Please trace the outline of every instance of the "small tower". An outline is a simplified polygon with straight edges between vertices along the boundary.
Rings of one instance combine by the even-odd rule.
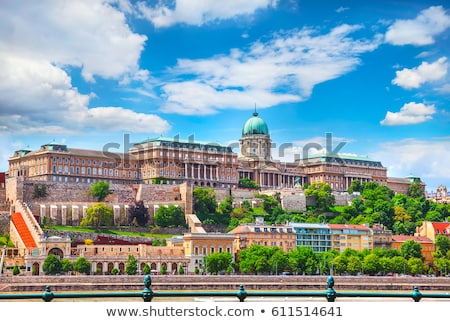
[[[247,120],[243,127],[242,134],[240,141],[240,150],[239,159],[243,160],[254,161],[271,161],[271,141],[267,124],[263,119],[259,117],[257,112],[255,111],[252,117]]]

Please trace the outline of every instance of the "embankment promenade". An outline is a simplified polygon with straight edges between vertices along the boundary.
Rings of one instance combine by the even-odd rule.
[[[193,275],[153,275],[152,280],[152,287],[154,291],[162,290],[166,291],[201,290],[207,291],[214,290],[231,291],[238,290],[240,285],[244,286],[246,290],[295,291],[324,291],[327,287],[327,276],[281,276],[251,275],[223,275],[215,276]],[[50,285],[53,291],[129,291],[142,290],[144,287],[142,275],[136,276],[118,275],[120,276],[20,276],[0,277],[0,293],[13,292],[40,292],[44,290],[45,286]],[[364,276],[355,277],[345,276],[334,276],[335,282],[334,290],[347,291],[351,290],[360,291],[412,291],[414,286],[418,286],[421,291],[430,290],[428,291],[450,292],[450,277],[420,277],[398,276],[386,277]]]

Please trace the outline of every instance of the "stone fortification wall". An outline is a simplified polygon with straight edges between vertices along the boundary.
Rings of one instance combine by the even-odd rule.
[[[336,193],[335,193],[334,195],[336,200],[335,205],[344,206],[350,205],[353,199],[361,196],[357,195],[358,194]]]
[[[180,189],[180,185],[155,184],[150,184],[146,185],[142,184],[141,187],[141,191],[140,195],[141,199],[147,202],[156,202],[175,201],[179,201],[183,200]]]
[[[255,198],[255,194],[256,196],[259,192],[255,190],[239,189],[234,189],[232,190],[232,194],[233,200],[234,200],[238,202],[244,200],[251,200]]]
[[[10,217],[9,213],[0,213],[0,234],[2,234],[9,233],[10,229]]]
[[[306,204],[307,197],[303,194],[293,194],[291,195],[286,195],[281,198],[281,205],[284,210],[289,211],[305,211],[307,203]]]
[[[4,211],[9,209],[9,202],[7,202],[6,193],[6,189],[5,187],[3,188],[0,187],[0,211]]]
[[[92,185],[91,183],[66,183],[43,181],[30,181],[32,180],[23,182],[23,200],[26,202],[38,202],[42,203],[59,202],[93,202],[95,201],[88,193]],[[113,193],[107,197],[106,201],[120,203],[129,202],[133,202],[135,198],[137,187],[133,185],[128,185],[110,184],[110,189]],[[45,187],[47,194],[48,195],[44,198],[33,199],[33,191],[35,190],[35,186]]]
[[[21,178],[8,178],[6,186],[5,199],[13,201],[18,200],[22,200],[26,202],[43,202],[47,203],[54,202],[94,202],[93,198],[88,195],[88,192],[93,183],[76,183],[44,181],[35,181],[31,180],[25,181]],[[114,193],[107,197],[106,201],[113,203],[129,203],[134,202],[139,191],[139,198],[148,202],[180,201],[187,198],[181,194],[186,194],[187,189],[180,189],[180,185],[155,185],[151,184],[143,185],[110,184],[110,190]],[[36,186],[45,186],[47,194],[46,198],[33,199],[33,192]]]

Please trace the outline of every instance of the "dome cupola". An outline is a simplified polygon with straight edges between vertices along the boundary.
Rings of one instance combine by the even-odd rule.
[[[259,117],[257,112],[254,112],[252,117],[248,119],[244,125],[242,132],[242,136],[253,135],[264,135],[269,136],[269,132],[268,127],[266,123],[263,119]]]

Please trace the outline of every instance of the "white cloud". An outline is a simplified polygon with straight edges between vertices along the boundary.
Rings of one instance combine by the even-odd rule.
[[[432,115],[436,113],[436,109],[434,105],[426,105],[422,103],[418,103],[410,102],[402,106],[399,112],[392,112],[388,111],[386,114],[385,119],[380,122],[381,125],[393,126],[398,125],[405,125],[422,123],[432,119]]]
[[[140,132],[162,133],[167,131],[170,127],[168,123],[157,116],[133,112],[122,108],[88,108],[90,95],[80,94],[77,89],[72,86],[71,79],[65,71],[43,60],[36,60],[15,56],[11,54],[0,52],[0,107],[0,129],[1,133],[28,134],[62,133],[75,134],[86,126],[104,130],[122,130]],[[116,122],[112,124],[110,116],[116,116]]]
[[[170,71],[178,81],[165,84],[162,88],[167,104],[163,107],[163,111],[185,114],[213,114],[217,109],[230,108],[244,109],[256,105],[260,109],[284,103],[302,101],[310,96],[315,85],[338,77],[355,69],[360,63],[359,55],[377,48],[379,40],[376,36],[374,40],[355,40],[348,35],[362,27],[358,26],[342,25],[333,29],[327,34],[318,35],[314,29],[293,30],[276,34],[270,40],[254,42],[246,51],[233,48],[228,55],[218,55],[211,58],[194,60],[182,59]]]
[[[406,89],[419,88],[423,83],[440,80],[446,76],[448,67],[447,59],[446,57],[442,57],[432,63],[422,62],[419,66],[411,69],[405,68],[399,71],[396,71],[396,78],[392,80],[393,84],[400,86]]]
[[[168,27],[178,23],[182,23],[199,26],[212,21],[230,19],[242,15],[251,15],[257,10],[272,7],[277,7],[278,0],[227,0],[226,3],[215,0],[203,0],[199,1],[185,0],[176,0],[174,1],[159,1],[156,6],[148,6],[144,1],[137,4],[139,10],[143,16],[157,27]]]
[[[133,111],[117,107],[96,107],[88,110],[86,118],[84,121],[86,125],[95,127],[99,129],[112,131],[121,130],[127,130],[135,132],[148,133],[162,133],[167,131],[170,127],[167,121],[163,120],[158,116],[141,113],[137,113]]]
[[[338,13],[341,13],[345,11],[349,10],[349,7],[345,7],[341,6],[340,7],[336,9],[337,14]]]
[[[406,45],[410,44],[415,46],[434,44],[434,37],[438,35],[450,27],[450,17],[442,6],[432,6],[427,9],[423,10],[415,19],[397,20],[390,26],[385,36],[386,42],[396,45]]]
[[[82,74],[86,80],[93,81],[95,75],[107,78],[119,78],[129,74],[133,75],[139,71],[138,61],[147,37],[132,32],[126,23],[125,15],[102,0],[57,1],[45,0],[39,1],[28,0],[19,2],[10,1],[0,7],[0,49],[8,51],[24,57],[47,61],[58,66],[75,66],[81,68]]]
[[[121,130],[130,131],[160,133],[171,128],[166,121],[156,116],[132,112],[120,107],[98,108],[89,108],[90,98],[97,96],[93,93],[83,94],[72,84],[68,71],[79,67],[86,81],[94,81],[96,76],[126,82],[147,80],[149,76],[148,71],[140,70],[138,63],[146,37],[132,32],[126,23],[124,15],[106,1],[97,0],[63,1],[42,1],[2,2],[0,9],[0,129],[2,133],[26,134],[45,133],[77,133],[87,126],[98,129]],[[114,113],[122,118],[120,123],[112,124],[107,116]],[[118,6],[126,7],[128,2],[119,0]],[[142,124],[143,120],[149,122],[146,129]]]
[[[450,84],[444,84],[444,85],[436,89],[437,92],[444,94],[450,94]]]
[[[395,177],[404,177],[411,175],[420,177],[427,185],[427,190],[435,190],[438,185],[443,184],[447,184],[447,188],[450,183],[450,167],[448,167],[448,160],[450,160],[450,151],[448,147],[450,144],[450,137],[441,137],[427,140],[409,139],[387,142],[383,143],[380,150],[371,154],[372,157],[378,160],[383,160],[383,165],[388,168],[388,176]]]

